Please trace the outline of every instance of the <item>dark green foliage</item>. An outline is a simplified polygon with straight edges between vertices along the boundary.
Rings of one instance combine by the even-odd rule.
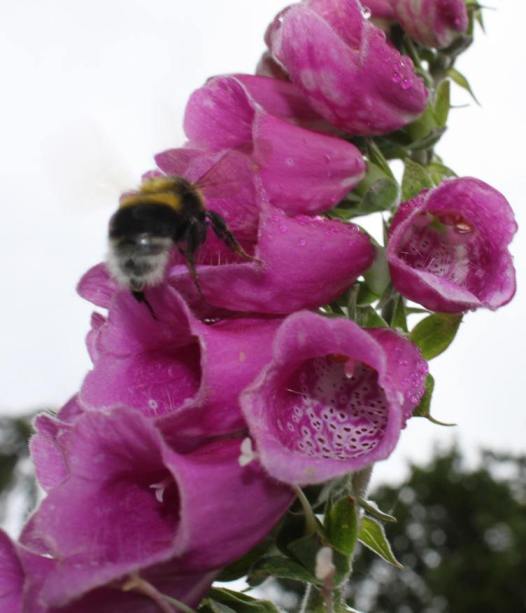
[[[32,415],[16,418],[0,417],[0,521],[4,522],[8,512],[9,506],[15,497],[13,494],[16,488],[20,504],[18,508],[22,507],[27,511],[35,505],[36,499],[36,489],[32,467],[29,463],[27,442],[32,432],[30,422]]]
[[[437,455],[428,466],[413,467],[410,478],[399,487],[382,487],[370,496],[381,508],[392,512],[399,522],[387,526],[386,530],[395,554],[406,569],[397,571],[362,549],[356,559],[351,583],[353,606],[366,613],[518,613],[526,610],[526,462],[526,457],[514,458],[485,452],[481,468],[473,470],[465,469],[457,449]]]

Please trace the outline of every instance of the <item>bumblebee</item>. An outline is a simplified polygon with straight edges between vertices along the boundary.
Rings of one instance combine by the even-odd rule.
[[[111,275],[119,284],[130,289],[136,299],[147,304],[144,294],[145,288],[160,284],[164,277],[172,249],[176,247],[183,256],[199,293],[201,292],[195,265],[196,254],[206,238],[209,227],[231,250],[247,259],[252,259],[243,249],[227,226],[226,222],[218,213],[206,209],[204,200],[197,186],[180,177],[172,176],[163,176],[145,179],[138,190],[121,196],[119,208],[109,221],[109,246],[108,267]]]

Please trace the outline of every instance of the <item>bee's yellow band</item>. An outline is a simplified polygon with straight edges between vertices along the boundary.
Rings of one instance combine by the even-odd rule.
[[[146,204],[150,203],[155,204],[162,204],[170,207],[177,211],[180,211],[182,206],[182,200],[181,196],[172,192],[151,193],[147,193],[140,191],[140,192],[124,196],[120,199],[120,207],[130,206],[138,204]]]

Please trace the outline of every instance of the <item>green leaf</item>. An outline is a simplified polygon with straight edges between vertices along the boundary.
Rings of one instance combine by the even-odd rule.
[[[435,384],[434,377],[430,374],[428,374],[425,383],[425,389],[424,394],[418,406],[413,410],[413,416],[418,417],[424,417],[436,425],[447,426],[454,426],[457,424],[441,422],[430,415],[430,410],[431,402]]]
[[[368,287],[366,283],[358,282],[359,288],[356,302],[358,306],[365,306],[369,305],[377,300],[380,297],[377,295]]]
[[[396,523],[397,519],[393,516],[389,514],[382,511],[374,501],[361,498],[359,500],[359,505],[370,515],[381,521],[388,523]]]
[[[247,578],[249,585],[253,586],[259,584],[270,576],[284,579],[293,580],[310,583],[316,582],[315,577],[303,566],[291,559],[280,556],[273,556],[264,558],[254,565]]]
[[[399,196],[399,190],[398,183],[393,179],[387,178],[383,178],[376,181],[370,188],[364,196],[358,211],[361,211],[357,214],[366,214],[374,212],[386,211],[392,209],[397,205]]]
[[[329,542],[332,546],[343,554],[349,556],[353,553],[357,541],[358,533],[358,525],[359,519],[355,499],[349,495],[338,500],[331,505],[325,517],[325,526]]]
[[[457,176],[453,170],[446,166],[437,162],[433,162],[427,166],[426,165],[426,170],[434,184],[438,186],[442,182],[444,178],[453,177]]]
[[[439,355],[446,350],[454,339],[456,335],[462,320],[462,315],[443,313],[435,313],[421,320],[412,330],[410,334],[410,340],[418,346],[423,356],[426,360],[430,360]]]
[[[376,164],[370,163],[365,177],[353,191],[334,209],[330,213],[331,216],[347,219],[376,212],[393,209],[398,203],[399,192],[398,183],[392,178],[390,174],[386,174],[385,170]]]
[[[229,613],[233,611],[236,613],[279,613],[277,607],[270,602],[253,598],[245,594],[222,588],[212,588],[209,592],[205,600],[198,611],[210,611],[213,613]]]
[[[381,150],[376,143],[371,139],[367,139],[367,146],[368,152],[367,156],[370,162],[382,169],[385,175],[394,180],[395,178],[389,165]]]
[[[411,141],[419,141],[424,139],[438,127],[433,106],[429,104],[417,120],[413,122],[406,127],[406,131]]]
[[[378,296],[383,294],[390,282],[390,277],[389,268],[387,263],[386,250],[379,245],[375,244],[375,249],[376,253],[375,258],[372,264],[365,272],[363,276],[366,284],[371,291]]]
[[[393,328],[406,332],[408,331],[407,322],[407,318],[405,308],[405,302],[402,296],[399,295],[394,298],[394,305],[391,318],[390,324]]]
[[[384,320],[372,306],[368,305],[363,307],[358,307],[356,321],[361,327],[366,328],[389,327],[388,323]]]
[[[448,76],[458,85],[469,93],[475,102],[480,106],[480,103],[477,98],[473,91],[469,82],[466,77],[455,68],[450,68],[448,72]]]
[[[437,88],[434,107],[435,118],[438,126],[442,127],[446,126],[450,108],[450,81],[446,79],[440,82]]]
[[[310,534],[289,544],[288,548],[292,556],[309,571],[309,572],[315,578],[316,557],[319,550],[325,545],[318,534]],[[333,561],[336,571],[334,579],[336,585],[347,577],[350,569],[350,562],[348,556],[342,554],[337,550],[333,550]],[[319,584],[319,580],[315,581]]]
[[[404,568],[396,558],[387,539],[383,526],[374,519],[364,516],[361,522],[358,538],[361,543],[387,562],[392,565],[400,569]]]
[[[433,181],[427,171],[424,167],[408,158],[404,162],[404,171],[402,181],[402,200],[404,201],[409,200],[419,194],[422,190],[434,187]]]

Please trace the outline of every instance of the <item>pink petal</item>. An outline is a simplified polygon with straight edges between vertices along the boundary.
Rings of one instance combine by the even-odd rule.
[[[254,158],[261,168],[260,176],[271,203],[292,214],[318,213],[330,208],[347,194],[365,175],[365,164],[359,150],[353,145],[341,139],[305,130],[265,113],[257,113],[254,126]]]
[[[511,208],[502,194],[481,181],[470,177],[446,180],[439,187],[424,193],[402,206],[393,221],[387,252],[393,283],[402,294],[432,310],[448,312],[458,312],[480,307],[495,309],[511,300],[515,292],[515,271],[507,247],[517,228]]]
[[[332,2],[312,2],[312,8],[306,5],[293,5],[269,31],[270,48],[277,60],[285,66],[293,83],[303,90],[309,102],[327,121],[353,134],[380,134],[398,129],[416,118],[425,108],[427,92],[421,79],[415,75],[410,59],[402,56],[386,42],[384,33],[364,19],[355,0],[344,4]]]
[[[282,325],[276,337],[273,359],[241,397],[242,408],[255,442],[261,463],[271,476],[283,482],[301,485],[321,482],[364,467],[389,455],[396,445],[402,426],[423,393],[426,366],[416,350],[407,341],[393,333],[362,330],[352,321],[340,318],[329,319],[309,312],[300,312],[290,316]],[[394,348],[396,352],[395,358],[403,357],[409,364],[400,366],[387,353]],[[418,378],[410,375],[411,368],[418,372]]]
[[[207,302],[215,306],[232,310],[265,313],[288,313],[303,308],[317,307],[333,300],[359,276],[370,264],[374,256],[374,250],[368,238],[357,226],[327,219],[303,216],[289,217],[279,209],[268,207],[262,214],[256,256],[261,262],[199,267],[200,282]],[[170,272],[169,278],[174,287],[188,297],[195,300],[195,288],[186,270],[182,267],[175,267]]]

